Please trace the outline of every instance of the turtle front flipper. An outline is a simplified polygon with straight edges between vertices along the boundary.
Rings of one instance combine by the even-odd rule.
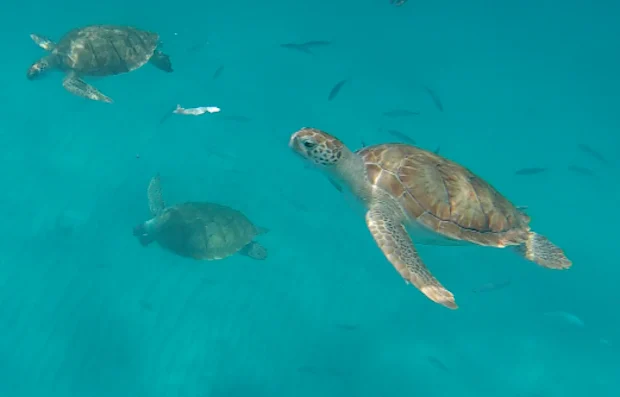
[[[165,208],[165,204],[162,193],[160,176],[161,175],[157,174],[152,177],[149,183],[147,191],[148,200],[149,208],[150,212],[153,217],[157,216],[162,213]]]
[[[35,34],[30,34],[31,39],[39,46],[43,49],[49,51],[53,50],[54,49],[56,45],[54,42],[47,38],[47,37]]]
[[[242,248],[239,252],[241,254],[257,260],[264,260],[268,257],[267,249],[260,244],[256,242],[252,241]]]
[[[398,219],[395,212],[387,208],[371,208],[366,215],[366,224],[377,244],[387,258],[407,283],[411,283],[431,300],[451,309],[457,308],[453,294],[441,285],[429,271],[417,253],[413,243],[404,226]]]
[[[108,103],[113,103],[112,99],[102,93],[94,87],[85,82],[81,79],[74,73],[70,72],[66,76],[63,81],[63,85],[65,89],[75,95],[96,101],[100,101]]]
[[[35,62],[31,65],[27,72],[27,80],[33,80],[42,76],[43,76],[46,71],[56,66],[57,59],[55,55],[47,55]]]
[[[149,60],[150,63],[156,67],[161,70],[169,73],[173,71],[170,59],[168,55],[158,50],[156,50],[153,54]]]

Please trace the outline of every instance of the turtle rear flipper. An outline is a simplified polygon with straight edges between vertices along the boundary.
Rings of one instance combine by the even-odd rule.
[[[161,70],[169,73],[173,71],[170,59],[168,55],[160,51],[156,50],[153,54],[149,60],[150,63],[156,67]]]
[[[160,175],[157,174],[151,178],[147,191],[149,209],[153,217],[158,216],[165,208],[165,203],[163,199],[161,187]]]
[[[35,34],[31,34],[30,36],[33,41],[39,46],[43,49],[49,51],[53,50],[56,46],[54,42],[47,38],[47,37]]]
[[[267,249],[257,242],[251,241],[239,251],[240,254],[258,260],[264,260],[268,257]]]
[[[102,93],[94,87],[85,82],[81,79],[74,73],[70,73],[63,79],[63,85],[66,90],[75,95],[89,99],[109,103],[113,103],[112,99]]]

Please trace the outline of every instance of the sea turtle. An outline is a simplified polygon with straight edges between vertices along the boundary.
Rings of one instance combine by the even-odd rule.
[[[153,218],[135,227],[133,233],[142,245],[146,246],[155,241],[162,247],[178,255],[199,260],[216,260],[223,259],[237,253],[259,260],[264,260],[267,256],[267,250],[261,245],[253,240],[256,236],[267,232],[267,229],[254,226],[246,216],[240,212],[224,205],[205,202],[187,202],[169,207],[165,206],[160,185],[160,179],[159,174],[151,178],[147,192],[150,212]]]
[[[81,79],[82,76],[105,76],[121,74],[132,71],[149,62],[158,68],[166,72],[173,72],[169,56],[158,50],[159,37],[157,33],[142,30],[127,26],[103,25],[92,25],[72,30],[63,36],[60,41],[56,44],[46,37],[34,34],[29,35],[35,43],[50,53],[32,64],[27,73],[27,79],[32,80],[40,76],[49,69],[58,69],[66,73],[63,83],[64,88],[73,94],[93,100],[111,103],[112,99],[108,97]]]
[[[366,224],[379,248],[407,283],[411,283],[433,301],[452,309],[458,308],[453,294],[440,284],[426,267],[416,250],[411,237],[418,243],[437,245],[457,245],[471,243],[483,246],[502,248],[510,246],[523,257],[544,267],[554,269],[568,269],[572,264],[561,249],[544,237],[530,230],[530,217],[512,204],[489,184],[464,167],[436,154],[407,144],[391,143],[369,146],[353,152],[334,136],[315,128],[302,128],[291,136],[289,144],[292,150],[324,171],[332,181],[346,188],[364,203]]]

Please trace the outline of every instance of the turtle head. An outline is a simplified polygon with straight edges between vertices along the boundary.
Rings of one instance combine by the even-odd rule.
[[[330,168],[338,165],[345,156],[344,155],[349,152],[345,145],[338,139],[323,131],[317,129],[304,127],[292,135],[289,142],[289,147],[296,153],[313,164],[322,168]]]
[[[133,231],[133,235],[138,238],[138,240],[142,246],[146,247],[147,246],[154,241],[154,239],[150,233],[148,232],[146,223],[142,223],[134,227]]]
[[[49,56],[46,56],[33,63],[30,67],[27,72],[27,76],[28,80],[33,80],[40,77],[44,75],[46,71],[50,69],[53,65]]]

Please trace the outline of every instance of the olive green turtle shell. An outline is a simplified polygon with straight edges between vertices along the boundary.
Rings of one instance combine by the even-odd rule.
[[[155,219],[155,239],[163,247],[179,255],[201,260],[214,260],[226,258],[238,252],[254,239],[258,235],[264,231],[256,226],[242,213],[224,205],[205,202],[187,202],[164,209]]]
[[[93,25],[86,27],[75,29],[67,33],[56,45],[52,53],[58,57],[58,65],[60,69],[67,71],[74,71],[81,75],[94,76],[101,76],[114,75],[129,72],[142,66],[149,61],[156,49],[159,41],[159,34],[126,26],[104,25]]]

